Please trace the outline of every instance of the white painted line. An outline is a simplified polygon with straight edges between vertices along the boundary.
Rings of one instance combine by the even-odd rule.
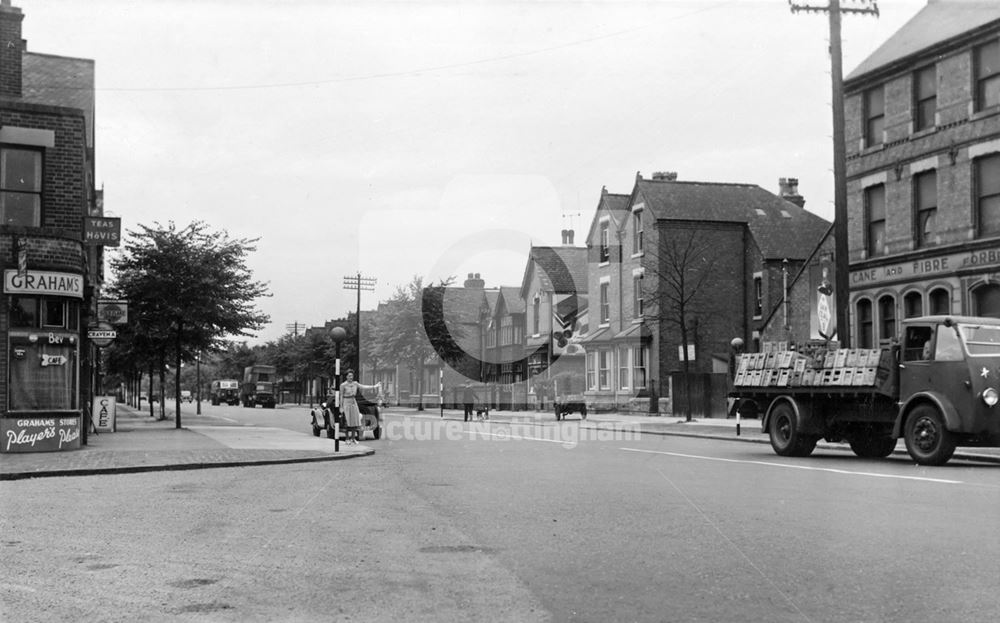
[[[963,484],[963,481],[922,477],[865,472],[801,465],[748,460],[732,459],[670,452],[621,447],[622,451],[666,455],[678,457],[724,462],[761,465],[766,466],[836,473],[848,475],[865,476],[880,478],[911,480],[949,484]]]

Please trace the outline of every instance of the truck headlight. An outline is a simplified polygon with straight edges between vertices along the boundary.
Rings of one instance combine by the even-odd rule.
[[[992,407],[996,405],[1000,400],[1000,393],[995,389],[991,387],[986,389],[982,393],[982,398],[986,405]]]

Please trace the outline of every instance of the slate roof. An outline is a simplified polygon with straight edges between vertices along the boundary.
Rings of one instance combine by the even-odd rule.
[[[485,294],[485,290],[481,288],[445,287],[443,297],[443,313],[447,323],[479,324],[479,315]]]
[[[544,289],[557,293],[573,293],[586,294],[588,281],[587,248],[566,246],[556,247],[531,247],[520,292],[522,296],[526,296],[525,288],[528,286],[533,267],[538,267],[538,278]]]
[[[804,259],[810,255],[829,227],[828,221],[756,185],[749,184],[715,183],[639,179],[636,183],[635,202],[644,201],[656,219],[746,223],[765,259]]]
[[[601,196],[587,235],[584,240],[585,243],[590,240],[599,221],[600,214],[605,211],[612,215],[612,219],[615,223],[619,223],[622,215],[629,210],[629,204],[631,196],[627,194],[617,194],[607,192],[606,187],[602,187]]]
[[[508,314],[526,313],[526,305],[525,301],[520,295],[520,287],[510,286],[500,286],[500,295],[504,300]]]
[[[55,106],[76,108],[84,111],[87,127],[87,145],[92,148],[94,144],[94,124],[95,102],[94,90],[95,78],[94,60],[25,52],[22,56],[22,101]]]
[[[909,57],[917,55],[928,48],[947,42],[968,32],[1000,20],[1000,3],[996,0],[929,0],[927,5],[897,31],[847,76],[846,80],[850,81]]]

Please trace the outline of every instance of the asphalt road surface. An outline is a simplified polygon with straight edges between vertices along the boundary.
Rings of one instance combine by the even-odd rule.
[[[410,419],[390,418],[374,457],[326,463],[0,482],[3,565],[0,569],[3,620],[408,621],[993,621],[1000,610],[1000,466],[955,462],[940,468],[916,467],[905,459],[863,460],[845,452],[821,451],[806,459],[781,459],[762,444],[649,435],[637,439],[580,430],[578,421],[519,427],[497,418],[490,424],[467,424],[430,415]],[[204,414],[307,431],[299,411],[226,408],[213,412],[203,406]]]

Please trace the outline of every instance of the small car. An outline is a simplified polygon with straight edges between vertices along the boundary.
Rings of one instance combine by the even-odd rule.
[[[187,390],[181,390],[181,401],[186,401],[190,403],[193,401],[193,396],[191,391]]]
[[[582,419],[586,421],[587,415],[587,406],[583,395],[569,394],[557,398],[554,405],[554,409],[557,421],[564,419],[569,413],[579,413]]]

